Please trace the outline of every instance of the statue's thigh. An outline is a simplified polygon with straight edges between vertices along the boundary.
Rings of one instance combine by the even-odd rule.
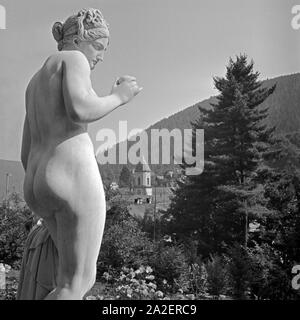
[[[87,205],[86,207],[78,206],[76,210],[68,208],[63,209],[56,213],[55,215],[57,230],[57,246],[59,258],[59,276],[66,277],[72,276],[75,274],[80,277],[86,277],[90,273],[94,273],[96,269],[96,264],[101,244],[105,221],[105,212],[101,212],[100,207]]]

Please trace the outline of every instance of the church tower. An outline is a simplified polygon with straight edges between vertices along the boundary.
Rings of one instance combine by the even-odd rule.
[[[142,162],[140,162],[136,165],[134,173],[135,184],[134,188],[134,192],[139,195],[151,197],[152,196],[151,177],[151,170],[144,157],[143,156]]]

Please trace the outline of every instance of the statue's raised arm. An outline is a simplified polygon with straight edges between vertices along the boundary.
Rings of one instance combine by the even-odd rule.
[[[83,123],[88,123],[100,119],[118,107],[128,102],[141,91],[137,84],[135,78],[126,77],[119,85],[114,85],[113,89],[110,95],[103,97],[98,97],[92,87],[90,76],[91,73],[88,61],[85,55],[79,51],[73,51],[68,54],[63,62],[63,92],[66,109],[70,117],[74,122]]]

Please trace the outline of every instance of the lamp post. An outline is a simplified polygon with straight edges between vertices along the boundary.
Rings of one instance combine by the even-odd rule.
[[[244,200],[245,214],[245,248],[247,248],[248,242],[248,215],[247,200]]]
[[[9,186],[9,178],[13,176],[9,173],[6,173],[6,188],[5,203],[6,208],[5,210],[5,214],[4,218],[8,217],[7,216],[8,206],[8,202]]]
[[[157,179],[155,174],[154,179],[154,232],[153,230],[154,234],[154,243],[156,240],[156,207],[157,203],[156,194],[156,187],[157,181],[156,181]]]
[[[9,178],[12,177],[12,174],[8,173],[6,173],[6,200],[8,198],[9,190]]]

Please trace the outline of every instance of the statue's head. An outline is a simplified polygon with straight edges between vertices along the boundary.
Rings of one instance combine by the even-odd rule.
[[[67,50],[78,50],[85,54],[90,64],[91,69],[93,69],[98,61],[103,61],[103,57],[109,43],[109,31],[108,24],[104,19],[100,10],[91,8],[79,10],[79,13],[71,16],[63,23],[59,22],[54,23],[52,30],[53,35],[58,44],[58,51]]]

